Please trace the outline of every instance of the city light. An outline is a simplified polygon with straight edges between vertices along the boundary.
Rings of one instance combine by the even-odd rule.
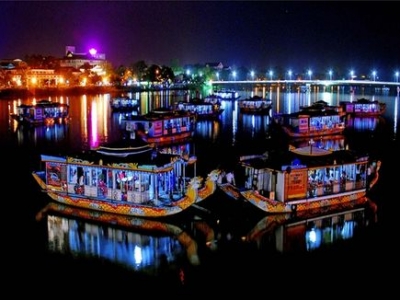
[[[253,81],[254,79],[254,71],[251,71],[251,77]]]
[[[397,70],[395,73],[396,78],[396,82],[398,82],[399,77],[399,73]]]
[[[332,73],[333,73],[331,69],[329,72],[329,77],[331,82],[332,80]]]
[[[352,69],[350,72],[350,79],[353,80],[354,78],[354,72]]]
[[[308,71],[309,79],[311,82],[312,71],[310,70]]]
[[[272,82],[273,78],[273,72],[271,69],[269,72],[270,79]]]
[[[234,80],[236,80],[236,75],[237,75],[235,70],[234,72],[233,70],[232,75]]]
[[[289,80],[291,80],[292,72],[290,69],[288,72]]]
[[[373,77],[373,80],[376,81],[376,73],[375,69],[372,73]]]

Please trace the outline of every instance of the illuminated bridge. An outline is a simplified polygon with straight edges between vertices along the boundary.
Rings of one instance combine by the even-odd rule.
[[[251,88],[255,86],[260,86],[264,87],[271,86],[285,86],[308,87],[328,87],[332,88],[335,87],[342,88],[346,87],[353,88],[363,87],[380,89],[384,88],[388,88],[392,91],[396,91],[399,92],[399,89],[395,89],[395,87],[400,87],[400,82],[385,81],[357,80],[248,80],[240,81],[236,80],[234,81],[212,81],[210,82],[212,86],[217,86],[221,88],[227,87],[226,88],[239,85],[246,87],[247,86]]]

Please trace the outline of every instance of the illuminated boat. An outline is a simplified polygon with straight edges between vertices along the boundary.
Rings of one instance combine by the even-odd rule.
[[[386,103],[376,100],[372,100],[364,98],[360,98],[355,101],[342,101],[339,103],[345,113],[350,115],[357,116],[379,116],[383,115],[386,109]]]
[[[130,115],[123,123],[124,129],[129,134],[131,139],[135,139],[139,137],[149,143],[154,143],[158,145],[167,144],[190,139],[194,136],[196,119],[197,117],[196,113],[180,110],[166,109],[160,108],[143,115]]]
[[[183,101],[176,104],[176,105],[175,109],[190,112],[196,114],[198,120],[213,119],[218,118],[224,110],[225,109],[221,108],[221,104],[217,103],[213,104],[209,102],[206,102],[202,99],[198,98],[194,98],[187,102]]]
[[[222,90],[217,90],[213,92],[213,95],[220,97],[223,100],[236,100],[240,98],[240,96],[238,92],[234,90],[228,89],[220,89]]]
[[[256,95],[254,96],[249,98],[243,99],[237,101],[239,110],[241,113],[252,114],[258,114],[267,115],[271,112],[272,106],[272,100],[267,98],[264,98]]]
[[[302,106],[298,112],[287,114],[276,114],[274,118],[275,123],[277,123],[290,138],[300,138],[317,137],[331,135],[342,134],[345,129],[345,123],[343,119],[344,116],[339,106],[328,106],[325,101],[319,101],[309,106]]]
[[[33,176],[42,189],[55,201],[64,204],[103,212],[142,217],[161,217],[178,214],[193,205],[209,197],[216,189],[216,182],[219,172],[217,169],[209,173],[204,183],[202,177],[196,175],[196,156],[188,157],[175,154],[168,154],[156,152],[149,144],[148,147],[138,145],[134,153],[134,146],[129,149],[130,155],[115,155],[103,153],[104,149],[91,150],[72,156],[41,155],[41,161],[44,166],[42,170],[33,172]]]
[[[232,183],[222,183],[222,180],[218,180],[220,188],[231,197],[237,199],[244,199],[263,211],[269,213],[285,213],[306,211],[340,205],[349,202],[367,202],[367,191],[376,183],[380,166],[380,161],[370,161],[368,155],[358,154],[349,150],[343,150],[331,151],[319,148],[315,148],[311,145],[301,148],[294,148],[286,152],[278,151],[273,151],[258,155],[245,156],[240,158],[238,169],[235,175],[236,180]]]
[[[23,123],[33,125],[52,125],[56,123],[61,123],[69,121],[69,105],[64,103],[54,102],[45,99],[39,101],[35,104],[22,104],[17,107],[16,113],[12,113],[11,117],[20,123]]]
[[[127,96],[125,96],[120,97],[115,97],[111,99],[110,100],[110,106],[113,112],[127,112],[131,111],[138,110],[139,106],[139,100],[135,98],[132,99]]]
[[[213,104],[217,104],[221,105],[223,99],[219,96],[215,94],[211,94],[206,96],[205,96],[203,100],[204,100],[204,102]]]

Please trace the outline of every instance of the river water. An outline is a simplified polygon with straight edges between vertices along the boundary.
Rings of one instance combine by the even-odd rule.
[[[382,161],[380,181],[373,195],[374,207],[350,208],[340,212],[328,212],[322,217],[315,216],[313,220],[270,218],[253,207],[232,200],[218,192],[196,208],[181,217],[165,222],[145,222],[135,219],[114,219],[112,224],[101,223],[102,217],[77,210],[65,214],[66,209],[49,205],[49,197],[40,192],[30,173],[39,167],[39,154],[44,153],[61,153],[79,151],[121,139],[122,114],[112,113],[109,106],[110,94],[53,97],[49,99],[70,104],[71,121],[67,124],[30,128],[20,126],[8,116],[19,104],[33,102],[34,98],[0,100],[0,140],[3,156],[3,213],[7,221],[5,226],[3,244],[7,251],[4,259],[7,264],[9,279],[19,282],[36,282],[35,293],[74,296],[84,293],[93,296],[111,292],[117,295],[127,293],[132,297],[160,294],[167,295],[186,294],[212,296],[215,292],[224,295],[238,291],[269,293],[298,291],[298,295],[312,293],[314,288],[324,285],[337,292],[346,284],[357,290],[356,279],[375,278],[392,263],[392,237],[386,240],[387,230],[392,228],[389,216],[395,202],[399,144],[398,124],[399,100],[396,94],[352,94],[344,92],[327,93],[318,91],[292,93],[270,90],[268,95],[274,102],[274,112],[290,112],[321,99],[336,105],[339,101],[364,97],[387,102],[387,109],[383,117],[348,119],[348,131],[343,138],[317,141],[318,145],[331,148],[363,148]],[[223,101],[224,111],[219,120],[198,122],[192,148],[198,159],[197,166],[198,174],[206,176],[207,172],[217,167],[232,168],[239,154],[277,147],[288,148],[288,141],[283,137],[274,135],[270,125],[271,116],[239,115],[235,101]],[[140,98],[140,113],[184,99],[186,93],[174,91],[160,91],[132,95]],[[242,97],[248,97],[259,90],[239,91]]]

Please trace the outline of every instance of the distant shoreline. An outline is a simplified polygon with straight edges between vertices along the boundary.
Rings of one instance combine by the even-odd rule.
[[[34,88],[30,89],[26,88],[0,89],[0,99],[6,99],[18,97],[22,98],[31,97],[45,97],[55,95],[53,96],[72,95],[88,94],[111,93],[117,93],[121,91],[119,88],[113,87],[72,87],[68,88]]]
[[[0,99],[8,99],[17,97],[20,98],[37,97],[58,96],[69,95],[96,94],[100,94],[109,93],[115,95],[123,93],[134,92],[139,92],[151,90],[160,90],[158,89],[146,89],[135,87],[119,87],[111,86],[103,87],[105,86],[82,87],[77,87],[55,88],[30,88],[32,89],[24,88],[0,89]],[[177,90],[181,90],[194,89],[193,85],[185,88],[171,88]]]

